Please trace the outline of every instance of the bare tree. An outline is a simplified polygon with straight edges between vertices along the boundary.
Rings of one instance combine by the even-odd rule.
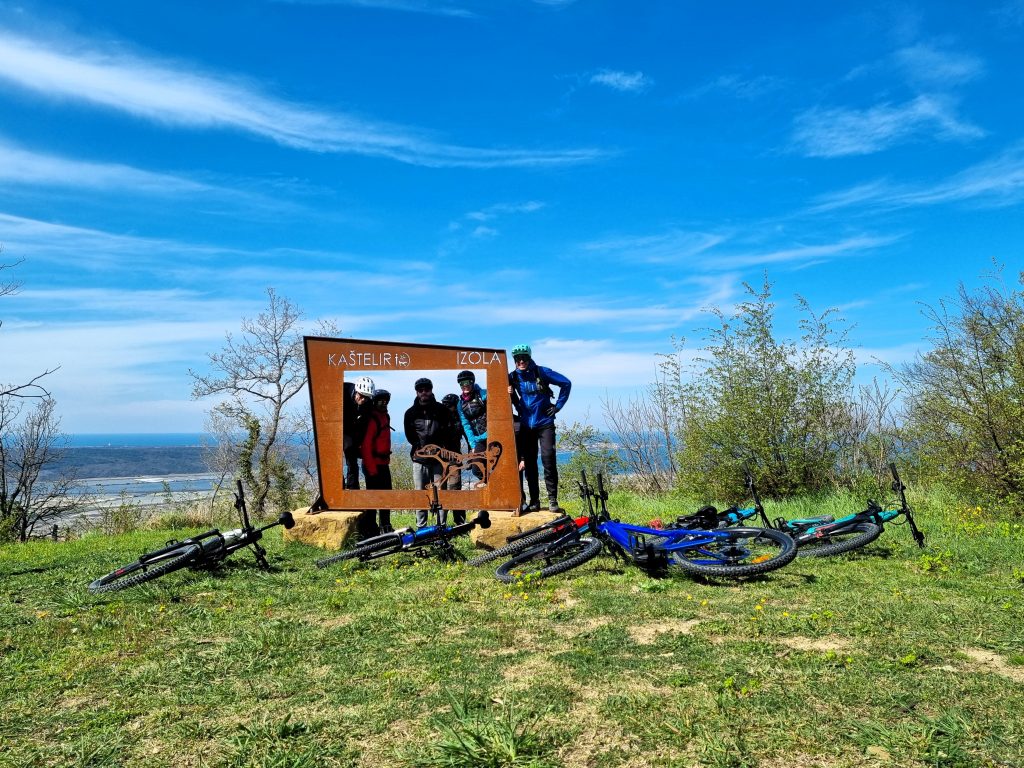
[[[661,406],[656,386],[650,393],[633,398],[626,402],[606,398],[601,401],[604,418],[617,447],[626,475],[639,491],[659,493],[669,490],[673,485],[675,474],[674,451],[671,432],[664,429],[665,412]]]
[[[45,470],[62,458],[66,438],[59,430],[59,420],[56,416],[56,403],[41,381],[57,368],[51,368],[23,383],[0,383],[0,540],[25,541],[45,525],[65,515],[78,512],[83,507],[83,500],[71,493],[74,480],[70,475],[62,473],[53,478],[44,478]],[[21,285],[11,281],[0,282],[0,297],[15,294]],[[0,272],[17,266],[18,262],[0,264]]]
[[[239,337],[227,333],[223,349],[208,355],[211,373],[188,371],[194,382],[192,395],[195,399],[219,394],[226,398],[214,407],[215,413],[227,420],[243,436],[237,447],[237,464],[241,477],[248,487],[253,513],[262,514],[271,495],[280,503],[289,503],[294,481],[287,450],[288,424],[285,409],[290,400],[303,389],[307,380],[300,329],[301,311],[289,301],[268,287],[268,306],[254,319],[243,318]]]
[[[45,470],[62,459],[67,438],[59,431],[59,420],[55,415],[56,402],[50,397],[41,398],[31,403],[11,395],[0,395],[0,540],[15,540],[23,542],[57,520],[81,512],[85,502],[72,493],[76,478],[65,472],[52,477],[44,477]]]
[[[837,484],[855,484],[863,482],[881,488],[889,476],[888,463],[896,459],[902,444],[902,436],[894,405],[901,391],[891,389],[887,383],[880,384],[876,378],[870,386],[860,385],[857,396],[849,405],[849,412],[844,420],[846,430],[837,430],[836,437],[838,459],[836,467]]]
[[[35,376],[29,382],[18,384],[0,382],[0,397],[12,396],[16,397],[47,398],[51,394],[40,383],[43,378],[57,370],[56,366]],[[20,288],[20,283],[12,281],[0,282],[0,297],[15,294]],[[21,260],[9,263],[0,263],[0,272],[17,266]],[[2,320],[0,320],[0,327],[2,327]]]

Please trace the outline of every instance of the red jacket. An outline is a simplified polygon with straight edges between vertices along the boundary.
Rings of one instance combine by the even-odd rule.
[[[366,432],[361,447],[361,456],[365,470],[368,475],[376,475],[379,467],[390,463],[391,445],[391,436],[390,417],[386,412],[375,409],[370,412],[366,427]]]

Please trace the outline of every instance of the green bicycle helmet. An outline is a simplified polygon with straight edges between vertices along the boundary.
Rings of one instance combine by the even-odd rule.
[[[518,344],[513,347],[512,352],[513,359],[518,356],[525,355],[528,357],[532,357],[532,350],[530,344]]]

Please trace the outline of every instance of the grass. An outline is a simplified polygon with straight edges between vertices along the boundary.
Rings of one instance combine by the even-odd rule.
[[[860,553],[828,560],[801,559],[765,578],[729,585],[701,583],[681,576],[655,581],[604,556],[562,577],[509,587],[492,579],[490,571],[412,559],[314,569],[320,550],[282,543],[276,529],[266,540],[275,571],[263,574],[243,552],[214,573],[178,571],[141,588],[94,598],[84,587],[91,579],[188,530],[144,532],[0,547],[0,766],[493,766],[529,768],[637,766],[945,766],[1024,767],[1024,528],[941,498],[913,498],[930,546],[918,551],[905,529],[893,528]],[[670,518],[694,506],[620,496],[610,506],[622,519]],[[770,505],[769,515],[807,515],[811,504]],[[825,503],[839,509],[860,502],[833,498]]]

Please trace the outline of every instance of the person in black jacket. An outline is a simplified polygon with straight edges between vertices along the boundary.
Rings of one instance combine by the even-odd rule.
[[[354,383],[345,382],[343,386],[344,405],[343,410],[343,448],[345,468],[343,482],[343,488],[347,490],[359,490],[359,462],[362,443],[365,435],[367,423],[372,409],[372,399],[376,391],[373,379],[364,376],[356,379]]]
[[[411,447],[414,488],[421,491],[440,479],[442,466],[434,459],[416,459],[415,451],[427,445],[444,445],[450,418],[448,410],[434,398],[432,381],[427,378],[420,378],[415,383],[416,396],[412,406],[404,414],[404,427],[406,438]],[[416,511],[416,526],[421,527],[427,524],[427,509],[421,509]]]

